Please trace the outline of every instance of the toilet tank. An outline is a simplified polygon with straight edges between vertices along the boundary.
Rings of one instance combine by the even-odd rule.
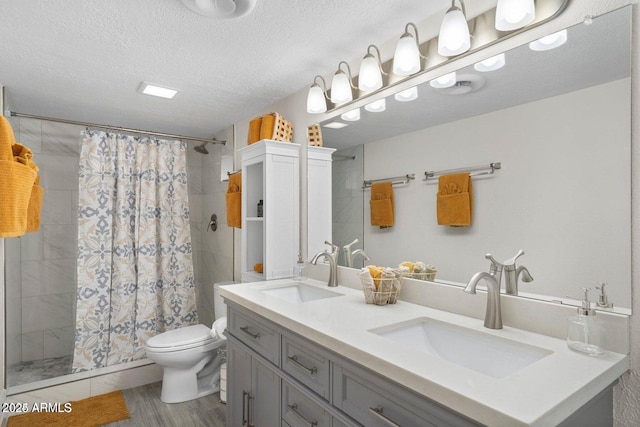
[[[237,282],[231,281],[223,281],[214,283],[213,288],[214,310],[215,320],[219,319],[226,316],[226,306],[222,298],[219,293],[219,287],[222,286],[234,284],[237,284]]]

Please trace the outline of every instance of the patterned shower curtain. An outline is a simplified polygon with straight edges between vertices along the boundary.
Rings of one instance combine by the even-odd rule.
[[[82,137],[79,176],[79,195],[76,326],[73,371],[77,372],[136,360],[145,357],[145,343],[151,337],[164,331],[198,323],[197,317],[190,231],[185,150],[185,142],[163,140],[114,134],[101,131],[84,131]]]

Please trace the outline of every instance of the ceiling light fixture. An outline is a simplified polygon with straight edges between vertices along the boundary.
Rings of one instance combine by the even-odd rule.
[[[323,127],[327,128],[336,129],[340,129],[349,126],[348,124],[334,121],[335,122],[330,122],[323,125]]]
[[[455,6],[455,0],[452,0],[452,5],[447,11],[442,21],[438,41],[438,53],[443,56],[453,56],[461,54],[469,50],[471,46],[470,41],[470,34],[468,24],[466,18],[466,12],[463,0],[459,0],[462,8]]]
[[[360,108],[356,108],[356,109],[348,111],[348,112],[341,114],[341,118],[346,121],[356,121],[360,120]]]
[[[464,0],[451,0],[451,5],[444,14],[437,39],[433,38],[421,44],[417,26],[411,22],[407,23],[396,45],[391,70],[385,73],[379,49],[374,45],[369,45],[360,65],[357,88],[354,84],[348,62],[341,61],[329,87],[325,83],[322,89],[316,81],[322,76],[316,76],[308,94],[307,109],[308,113],[324,113],[329,110],[339,110],[338,114],[357,114],[351,110],[365,106],[366,111],[384,111],[386,104],[384,100],[373,101],[383,90],[386,97],[393,93],[396,100],[409,101],[418,96],[418,90],[412,87],[412,80],[423,80],[424,75],[442,67],[452,69],[447,64],[462,56],[520,34],[512,29],[537,28],[557,18],[567,7],[569,0],[496,0],[496,6],[467,21],[467,13]],[[547,50],[560,45],[566,41],[566,32],[559,32],[530,43],[531,50]],[[483,72],[497,70],[505,65],[505,54],[500,54],[474,64],[475,70]],[[437,89],[449,88],[457,84],[457,77],[462,81],[467,81],[453,72],[430,81],[430,85]],[[439,56],[428,62],[421,51],[428,52],[433,44],[437,45]],[[467,90],[466,84],[460,83],[454,92]],[[185,2],[211,2],[216,0],[181,0]],[[591,16],[584,19],[586,24],[591,23]],[[471,32],[474,36],[473,51],[471,45]],[[233,0],[239,9],[241,0]],[[401,86],[408,89],[400,91],[394,89]]]
[[[395,94],[394,97],[397,101],[404,102],[412,101],[418,98],[418,90],[417,86],[414,86],[410,88],[402,91]]]
[[[377,100],[365,105],[364,109],[370,112],[382,112],[386,110],[386,101],[383,97],[382,99]]]
[[[338,66],[338,69],[333,77],[331,85],[331,101],[337,105],[345,103],[353,100],[352,88],[356,88],[352,85],[352,80],[350,68],[347,62],[341,61]],[[340,68],[343,64],[346,66],[347,74]]]
[[[388,75],[382,68],[380,53],[378,48],[374,45],[369,45],[367,49],[367,53],[364,57],[360,65],[360,69],[358,77],[358,88],[363,92],[370,92],[382,87],[383,85],[382,75]],[[372,51],[377,52],[377,57],[373,55]]]
[[[405,31],[397,43],[393,60],[393,73],[397,75],[406,76],[414,74],[421,70],[421,56],[419,49],[419,37],[416,25],[412,23],[408,23],[405,27]],[[415,37],[409,32],[409,28],[413,28],[415,33]]]
[[[314,78],[314,82],[310,87],[307,98],[307,112],[313,114],[323,113],[327,111],[326,94],[326,83],[322,76],[318,75]],[[317,79],[321,79],[323,87],[322,89],[318,83],[316,83]]]
[[[138,89],[138,92],[144,94],[168,99],[172,99],[178,92],[178,90],[165,87],[145,82],[142,82]]]
[[[449,73],[430,81],[430,85],[435,88],[446,88],[451,87],[455,85],[457,81],[457,76],[455,71],[450,73]]]
[[[553,49],[558,47],[564,44],[567,40],[567,29],[560,30],[561,31],[548,35],[530,43],[529,46],[531,50],[538,51],[544,51]]]
[[[524,27],[532,22],[535,18],[535,5],[534,0],[498,0],[496,9],[495,28],[500,31],[513,31]]]
[[[231,19],[243,16],[251,12],[254,8],[258,0],[181,0],[184,5],[194,12],[206,17],[216,19]]]
[[[497,55],[486,59],[475,64],[474,65],[474,70],[482,72],[486,72],[498,70],[504,66],[506,62],[504,52]]]

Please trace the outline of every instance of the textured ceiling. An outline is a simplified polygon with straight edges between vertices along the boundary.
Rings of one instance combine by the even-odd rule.
[[[26,1],[0,0],[0,83],[5,85],[11,109],[23,113],[202,137],[209,137],[233,123],[263,111],[270,105],[310,84],[315,74],[330,74],[340,60],[352,60],[363,55],[369,43],[380,44],[400,35],[407,21],[419,22],[436,13],[443,13],[451,3],[447,0],[350,0],[259,0],[253,12],[247,16],[231,20],[212,20],[191,12],[180,0],[32,0]],[[180,93],[171,101],[142,95],[136,92],[142,80],[180,89]],[[479,0],[474,3],[490,4],[492,0]]]

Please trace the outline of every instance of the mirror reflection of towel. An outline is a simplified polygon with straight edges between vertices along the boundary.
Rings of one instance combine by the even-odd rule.
[[[438,185],[437,202],[437,220],[439,225],[458,226],[470,226],[472,221],[472,210],[473,202],[472,183],[469,172],[466,173],[454,174],[440,176]]]
[[[371,218],[371,226],[380,226],[380,228],[386,228],[394,225],[394,213],[392,182],[380,182],[371,185],[371,198],[370,202]]]
[[[242,172],[234,173],[229,177],[227,194],[225,195],[226,201],[226,205],[227,225],[231,227],[241,228],[241,196]]]

